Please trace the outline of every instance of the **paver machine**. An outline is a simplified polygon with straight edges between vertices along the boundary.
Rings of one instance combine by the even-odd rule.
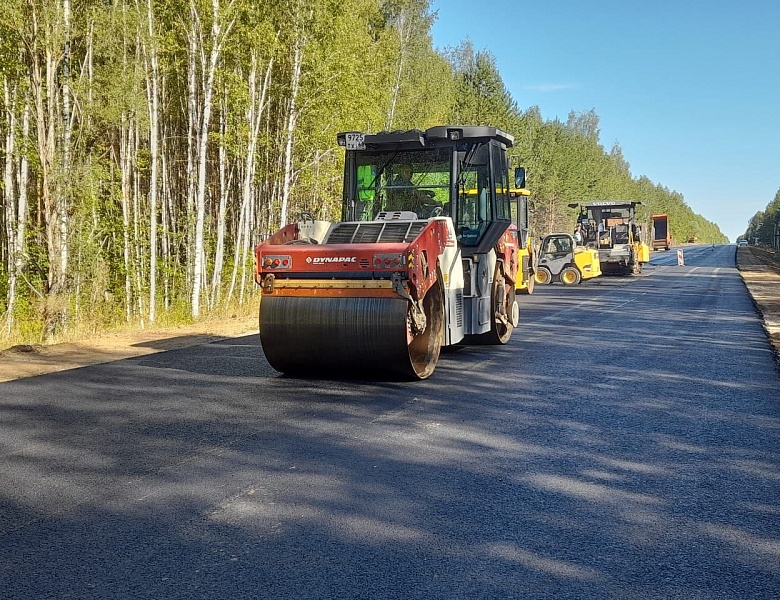
[[[601,272],[599,254],[595,248],[578,245],[573,236],[567,233],[552,233],[544,237],[541,243],[539,254],[538,266],[535,273],[536,282],[543,285],[559,282],[568,286],[579,285],[582,281],[600,276]]]
[[[577,203],[569,204],[570,208],[579,208],[580,212],[577,221],[581,228],[585,245],[598,250],[601,269],[604,275],[635,275],[641,273],[642,265],[650,260],[650,248],[643,240],[641,227],[636,223],[636,206],[644,204],[639,201],[595,201],[581,204]]]
[[[287,374],[337,373],[370,377],[376,371],[394,372],[408,379],[425,379],[434,372],[442,347],[466,344],[507,344],[520,317],[514,289],[518,270],[518,233],[512,222],[506,149],[513,144],[513,136],[491,126],[437,126],[428,129],[367,134],[349,131],[337,135],[338,144],[346,148],[341,221],[329,222],[303,215],[298,222],[289,224],[255,247],[256,281],[262,292],[259,321],[261,345],[270,365]]]

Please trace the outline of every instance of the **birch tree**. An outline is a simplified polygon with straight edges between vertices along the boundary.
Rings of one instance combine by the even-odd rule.
[[[196,112],[192,115],[195,126],[195,155],[196,179],[194,203],[196,216],[194,234],[191,308],[192,316],[196,319],[200,313],[200,300],[205,272],[204,225],[206,208],[207,178],[207,150],[213,105],[215,81],[223,47],[235,22],[234,6],[236,0],[228,0],[224,8],[220,11],[220,0],[211,0],[211,12],[207,15],[211,23],[210,30],[205,30],[203,22],[204,10],[197,0],[190,0],[190,26],[188,33],[190,40],[190,55],[188,59],[188,68],[191,74],[196,73],[200,80],[200,103],[189,107]]]
[[[29,163],[26,153],[22,147],[30,135],[30,112],[29,97],[25,93],[22,99],[17,85],[4,78],[3,85],[7,128],[5,150],[4,193],[7,252],[8,287],[6,297],[6,306],[5,333],[10,336],[13,328],[18,282],[22,276],[25,263],[25,241],[27,226],[27,194],[29,175]],[[17,138],[17,111],[21,104],[21,142]]]
[[[274,62],[273,54],[268,58],[263,72],[261,63],[263,59],[256,44],[250,54],[250,61],[247,79],[247,103],[244,115],[246,136],[244,150],[243,176],[241,183],[241,199],[234,248],[233,267],[228,295],[228,301],[233,297],[238,275],[241,274],[241,293],[238,302],[243,303],[243,284],[246,278],[245,267],[251,241],[250,234],[252,222],[252,210],[256,189],[254,183],[257,170],[257,149],[266,107],[268,93],[271,85]],[[277,34],[274,40],[279,40]],[[273,45],[269,51],[273,52]]]
[[[149,144],[150,164],[148,201],[149,205],[149,282],[148,319],[151,324],[156,320],[157,295],[158,193],[160,145],[159,139],[160,123],[160,71],[158,51],[158,36],[152,0],[146,0],[145,4],[146,36],[141,36],[145,70],[147,105],[149,120]],[[140,0],[136,0],[136,6],[139,12],[143,12]]]
[[[429,31],[434,19],[429,12],[429,0],[393,0],[382,3],[390,25],[395,35],[396,46],[394,64],[394,71],[392,76],[389,106],[384,126],[387,131],[396,128],[396,115],[399,103],[403,100],[408,100],[402,103],[405,110],[411,109],[414,102],[408,102],[418,83],[414,71],[420,69],[424,71],[426,50],[430,47]],[[446,93],[447,89],[438,89],[439,94]]]
[[[16,279],[14,265],[17,248],[16,229],[17,213],[16,209],[17,201],[15,194],[14,165],[14,158],[16,151],[16,113],[15,108],[16,86],[8,81],[8,78],[3,78],[3,91],[5,110],[6,131],[5,142],[5,165],[3,181],[3,201],[5,208],[5,214],[0,214],[0,218],[4,218],[5,232],[0,231],[0,241],[3,240],[3,232],[5,235],[6,245],[0,245],[0,257],[5,264],[0,265],[0,273],[6,271],[9,276],[6,307],[6,330],[9,335],[13,321],[13,308],[15,300],[15,289]]]
[[[69,161],[69,151],[57,144],[63,133],[63,110],[69,120],[70,96],[67,84],[63,90],[63,80],[68,81],[68,72],[61,78],[60,67],[68,52],[70,16],[70,0],[62,0],[61,4],[37,0],[28,0],[27,9],[20,34],[26,50],[39,164],[40,190],[43,201],[48,262],[47,285],[47,301],[44,313],[44,336],[49,340],[64,327],[67,312],[66,305],[68,254],[67,224],[68,202],[60,165]],[[63,143],[69,144],[69,125],[67,125]]]
[[[293,177],[293,155],[296,127],[299,116],[298,97],[301,87],[302,69],[307,42],[307,33],[306,24],[312,20],[313,14],[313,9],[301,0],[294,0],[291,9],[292,34],[290,56],[289,93],[286,104],[286,115],[283,132],[281,137],[283,144],[283,163],[281,193],[281,204],[279,216],[279,224],[284,225],[287,221],[287,214]]]
[[[219,113],[219,130],[218,163],[218,193],[219,199],[216,216],[216,237],[211,286],[209,301],[209,309],[213,309],[220,297],[222,272],[224,260],[224,255],[228,198],[230,193],[233,171],[229,164],[228,147],[227,141],[228,135],[228,96],[227,91],[223,89],[221,109]]]

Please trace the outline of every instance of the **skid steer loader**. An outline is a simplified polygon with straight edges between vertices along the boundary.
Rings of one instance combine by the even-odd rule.
[[[599,255],[595,249],[577,245],[573,236],[566,233],[554,233],[546,236],[542,239],[539,256],[539,261],[535,276],[536,282],[543,285],[559,282],[568,286],[576,285],[585,280],[594,278],[601,275]]]

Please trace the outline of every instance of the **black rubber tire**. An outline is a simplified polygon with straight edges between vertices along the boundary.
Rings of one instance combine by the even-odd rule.
[[[570,265],[564,268],[561,272],[559,276],[561,283],[567,286],[573,286],[578,285],[581,281],[581,275],[579,271],[576,267]]]
[[[538,267],[534,275],[535,280],[537,284],[544,285],[549,285],[552,281],[552,276],[549,270],[545,267]]]

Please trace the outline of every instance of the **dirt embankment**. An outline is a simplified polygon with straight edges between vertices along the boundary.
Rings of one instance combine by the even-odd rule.
[[[0,382],[149,354],[257,332],[257,319],[253,316],[213,321],[166,329],[157,329],[117,334],[109,334],[79,342],[50,345],[16,346],[0,353]],[[737,266],[759,313],[763,315],[764,325],[780,365],[780,263],[777,256],[765,250],[749,246],[737,248]]]
[[[763,316],[764,327],[775,352],[775,357],[780,367],[780,255],[761,248],[750,246],[745,246],[737,248],[737,266],[751,296],[758,312]]]
[[[15,346],[0,353],[0,382],[133,357],[200,344],[257,332],[257,316],[208,321],[179,327],[107,334],[82,341],[49,345],[29,345]]]

